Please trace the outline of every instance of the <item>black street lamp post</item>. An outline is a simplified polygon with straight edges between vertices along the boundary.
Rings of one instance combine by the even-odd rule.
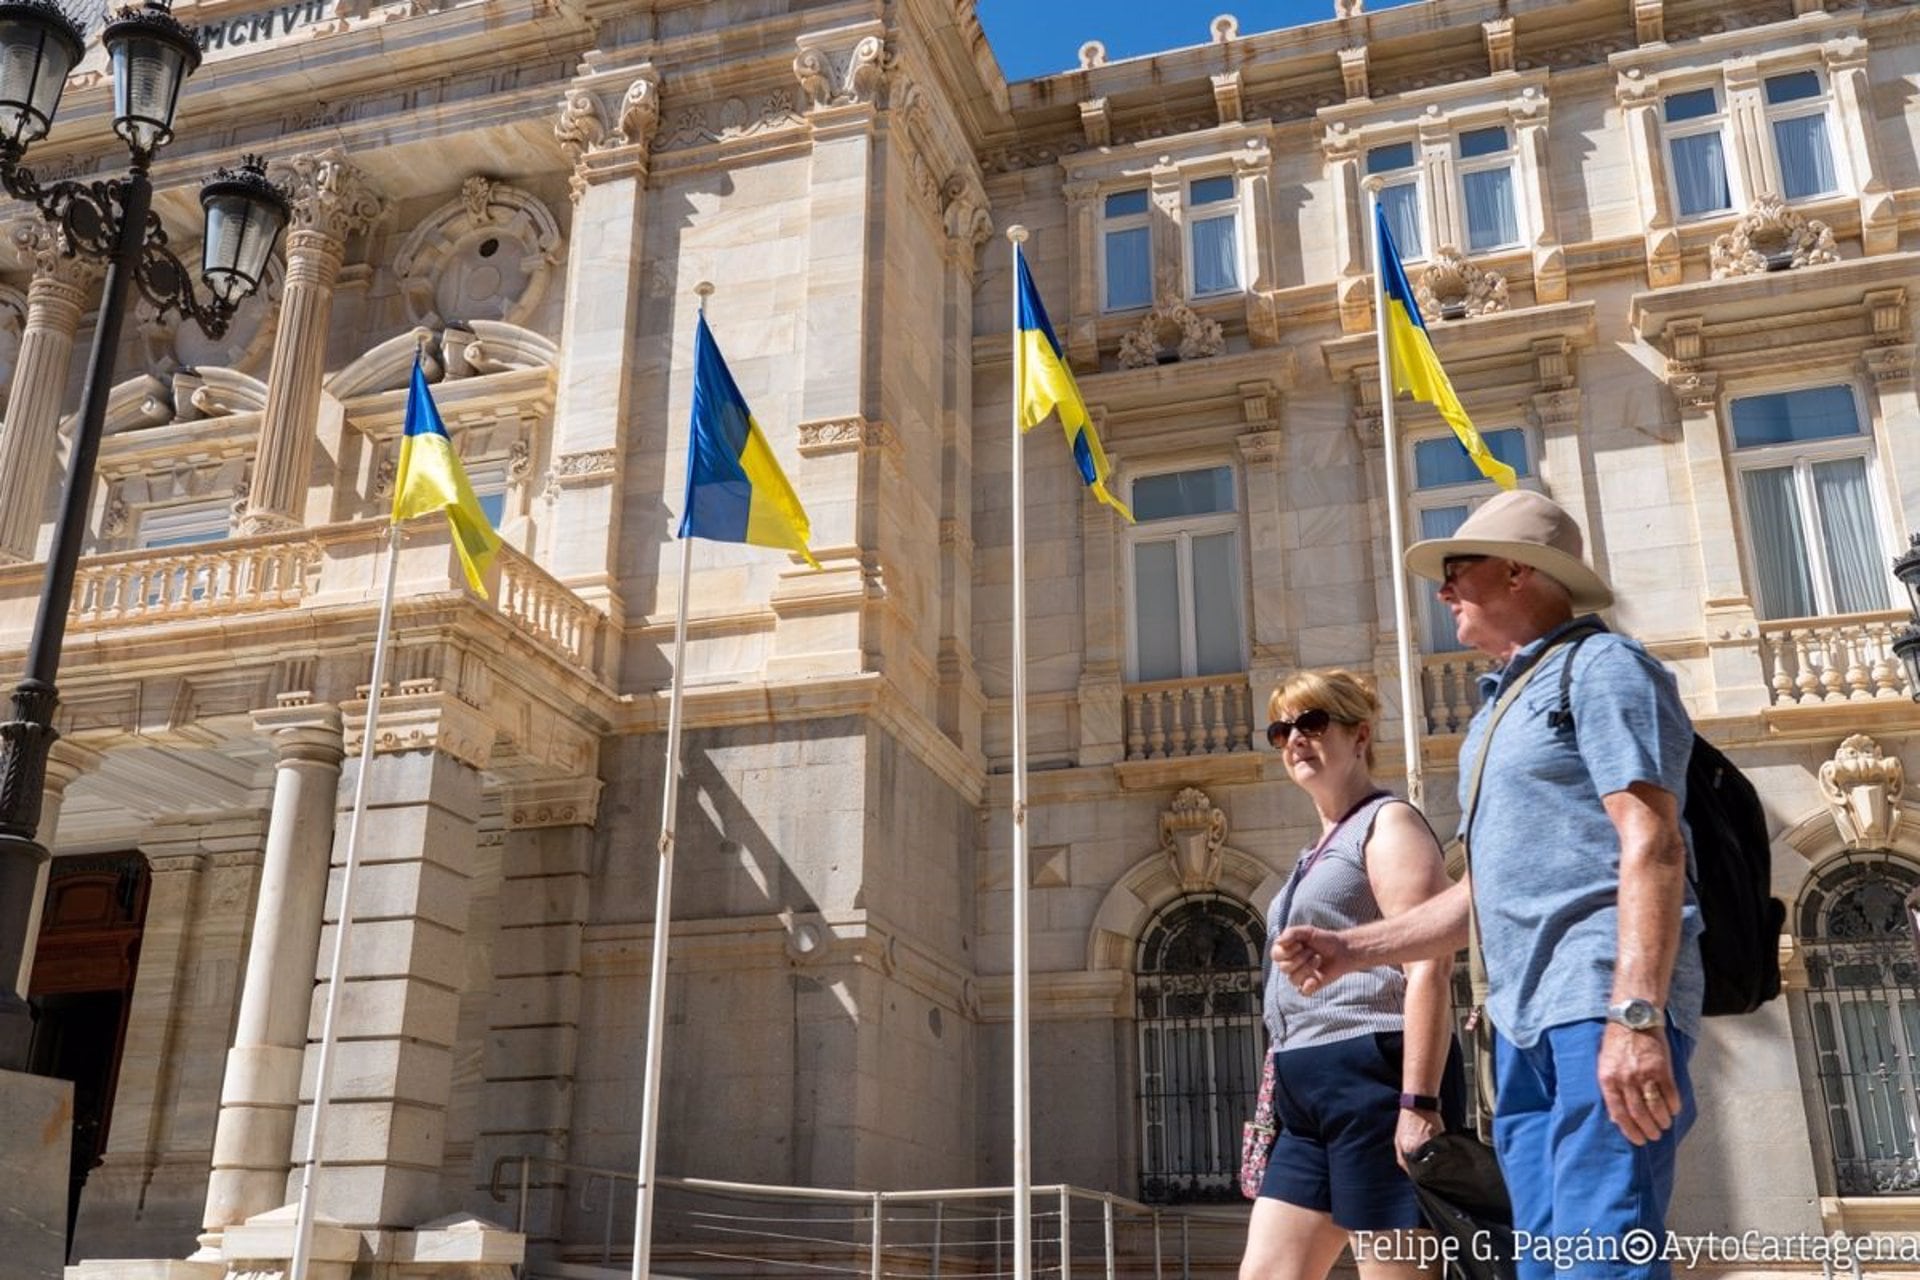
[[[1909,690],[1914,701],[1920,702],[1920,532],[1911,536],[1909,549],[1893,561],[1893,571],[1908,593],[1912,616],[1910,623],[1893,639],[1892,648],[1906,668]]]
[[[165,0],[121,10],[103,29],[114,85],[114,130],[128,146],[132,163],[124,179],[41,184],[22,163],[28,146],[48,133],[66,79],[84,51],[81,29],[51,0],[0,0],[0,185],[16,199],[32,204],[60,232],[66,254],[106,262],[103,291],[74,442],[23,677],[12,696],[12,719],[0,724],[0,1068],[25,1069],[32,1024],[31,1010],[16,985],[41,866],[50,854],[36,839],[58,695],[55,686],[108,398],[129,295],[134,287],[163,315],[176,309],[217,339],[242,301],[257,288],[290,210],[286,198],[266,177],[263,162],[249,156],[238,170],[223,170],[201,190],[205,229],[202,277],[212,297],[202,303],[151,206],[150,164],[156,151],[170,141],[180,90],[201,59],[194,33],[172,16]]]

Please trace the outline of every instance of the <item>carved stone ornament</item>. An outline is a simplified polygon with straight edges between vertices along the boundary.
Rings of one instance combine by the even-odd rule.
[[[810,110],[827,107],[875,103],[884,87],[890,62],[884,38],[876,34],[868,34],[857,41],[850,50],[838,55],[817,37],[801,37],[793,68]]]
[[[1841,742],[1833,758],[1820,766],[1818,780],[1840,834],[1851,849],[1888,848],[1902,823],[1903,811],[1900,802],[1904,787],[1904,767],[1898,758],[1882,754],[1876,740],[1864,734],[1853,734]]]
[[[1179,791],[1160,817],[1160,845],[1183,892],[1191,893],[1212,890],[1218,885],[1221,869],[1220,850],[1226,839],[1227,821],[1224,811],[1214,806],[1207,794],[1198,788],[1188,787]]]
[[[388,205],[361,169],[354,165],[341,149],[333,148],[275,163],[272,176],[288,190],[292,205],[290,229],[316,231],[342,243],[353,235],[364,233],[387,212]]]
[[[1788,207],[1780,196],[1770,193],[1761,196],[1730,232],[1716,237],[1709,252],[1713,279],[1737,277],[1840,261],[1831,227],[1818,219],[1809,219]]]
[[[1081,70],[1088,70],[1106,65],[1108,55],[1104,43],[1097,40],[1091,40],[1082,44],[1078,51],[1079,66]]]
[[[735,96],[719,102],[677,108],[669,117],[655,147],[657,151],[678,150],[748,138],[803,125],[804,117],[797,90],[789,88],[754,96],[751,100]]]
[[[523,190],[476,175],[466,180],[458,197],[447,202],[418,224],[397,253],[393,268],[412,323],[434,328],[484,319],[523,325],[538,307],[561,253],[562,237],[555,217],[538,198]]]
[[[1183,361],[1221,355],[1226,349],[1221,323],[1202,317],[1181,301],[1162,301],[1133,329],[1123,336],[1117,360],[1122,368],[1133,369],[1149,367],[1172,360],[1162,357],[1166,347],[1173,344],[1177,359]]]
[[[556,499],[563,488],[611,478],[616,472],[616,451],[608,449],[560,455],[549,467],[541,495],[549,501]]]
[[[1450,320],[1504,311],[1508,308],[1508,285],[1502,273],[1483,270],[1453,246],[1446,246],[1437,250],[1415,289],[1416,300],[1424,316]]]

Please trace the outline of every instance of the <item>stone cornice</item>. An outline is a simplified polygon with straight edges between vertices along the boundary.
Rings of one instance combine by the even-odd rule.
[[[404,683],[400,692],[390,693],[380,701],[378,720],[373,729],[375,754],[392,754],[427,749],[443,753],[479,771],[491,763],[496,728],[483,711],[444,691],[416,693],[406,692]],[[364,749],[368,703],[364,700],[344,703],[345,741],[348,752],[357,757]]]
[[[1450,322],[1430,322],[1428,329],[1442,364],[1452,370],[1470,360],[1503,355],[1533,362],[1536,342],[1558,336],[1574,349],[1587,349],[1595,341],[1597,304],[1589,300],[1524,308]],[[1370,331],[1324,341],[1320,345],[1329,375],[1337,382],[1348,381],[1358,370],[1378,366],[1377,337]]]

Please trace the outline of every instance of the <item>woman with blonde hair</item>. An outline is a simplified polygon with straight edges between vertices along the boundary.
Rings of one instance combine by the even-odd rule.
[[[1265,1017],[1274,1061],[1277,1134],[1251,1217],[1239,1280],[1322,1280],[1350,1242],[1363,1280],[1418,1276],[1435,1257],[1434,1238],[1412,1233],[1422,1223],[1405,1166],[1406,1155],[1463,1118],[1463,1071],[1449,1025],[1450,963],[1437,960],[1360,970],[1305,996],[1270,965],[1265,982]],[[1334,930],[1401,913],[1448,887],[1441,849],[1419,811],[1376,785],[1370,774],[1378,700],[1368,683],[1350,671],[1296,672],[1270,695],[1268,741],[1281,752],[1291,780],[1311,797],[1322,826],[1318,841],[1302,853],[1267,914],[1269,940],[1289,925],[1310,924]]]

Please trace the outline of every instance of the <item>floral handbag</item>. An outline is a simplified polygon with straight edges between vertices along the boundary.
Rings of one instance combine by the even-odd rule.
[[[1240,1188],[1244,1197],[1250,1200],[1257,1199],[1278,1127],[1274,1107],[1275,1072],[1274,1055],[1266,1053],[1253,1119],[1244,1123],[1240,1172]]]

